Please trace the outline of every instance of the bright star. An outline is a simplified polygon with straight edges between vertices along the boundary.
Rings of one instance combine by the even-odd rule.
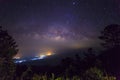
[[[75,3],[77,2],[73,2],[73,5],[77,4]]]

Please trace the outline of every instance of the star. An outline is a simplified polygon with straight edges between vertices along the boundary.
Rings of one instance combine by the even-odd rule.
[[[103,9],[106,10],[105,6]]]
[[[76,2],[71,3],[74,5],[76,5]]]

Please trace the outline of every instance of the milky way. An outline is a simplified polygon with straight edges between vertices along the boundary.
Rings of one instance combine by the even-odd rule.
[[[4,28],[8,30],[10,34],[14,37],[16,41],[19,46],[20,52],[19,50],[19,55],[28,56],[28,54],[34,56],[43,52],[46,51],[52,50],[52,51],[63,48],[73,47],[78,48],[90,47],[95,47],[99,45],[98,37],[100,32],[106,25],[114,23],[119,24],[120,22],[120,17],[119,19],[120,13],[120,1],[118,0],[0,0],[0,23]]]

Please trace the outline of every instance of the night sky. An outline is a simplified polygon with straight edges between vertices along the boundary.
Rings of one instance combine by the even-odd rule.
[[[4,27],[3,28],[8,30],[9,34],[11,34],[15,39],[19,47],[19,56],[34,56],[46,53],[46,52],[57,53],[54,51],[69,48],[81,48],[94,47],[98,47],[99,43],[99,40],[97,39],[99,35],[101,30],[103,30],[104,26],[111,24],[119,24],[120,22],[120,0],[0,0],[0,25]]]

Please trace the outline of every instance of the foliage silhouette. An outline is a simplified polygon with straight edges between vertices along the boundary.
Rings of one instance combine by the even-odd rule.
[[[120,25],[116,24],[113,24],[106,26],[104,30],[102,32],[100,37],[98,38],[103,41],[102,45],[104,48],[105,49],[100,56],[99,56],[102,62],[103,66],[103,68],[104,68],[108,71],[113,74],[117,74],[119,69],[120,69],[119,66],[120,68],[119,60],[120,62]]]
[[[102,44],[104,47],[109,49],[110,48],[116,47],[120,46],[120,25],[116,24],[113,24],[106,26],[104,30],[101,32],[101,36],[99,36],[99,40],[100,39],[105,42],[102,43]]]
[[[30,67],[29,66],[25,72],[24,71],[21,77],[21,80],[32,80],[33,74],[33,73]]]
[[[16,55],[18,51],[17,46],[15,41],[12,37],[12,35],[11,37],[5,29],[4,31],[0,25],[0,74],[1,72],[0,76],[0,80],[13,80],[13,78],[15,70],[15,66],[12,59],[14,58],[12,57]]]
[[[102,80],[103,76],[103,72],[99,69],[95,67],[94,67],[92,68],[91,68],[85,71],[85,73],[83,75],[83,80]]]

